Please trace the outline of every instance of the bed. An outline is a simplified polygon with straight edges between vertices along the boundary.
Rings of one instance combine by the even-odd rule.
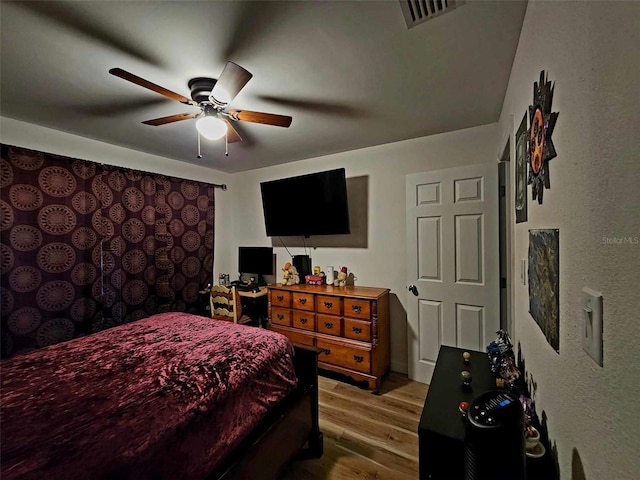
[[[276,479],[285,465],[297,455],[321,456],[322,436],[318,424],[317,373],[317,351],[292,345],[284,336],[263,329],[212,320],[201,316],[173,312],[160,314],[6,360],[1,364],[0,451],[0,476],[3,480],[88,478],[95,479]]]

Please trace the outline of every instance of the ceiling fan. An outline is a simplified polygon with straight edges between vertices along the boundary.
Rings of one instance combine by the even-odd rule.
[[[199,107],[199,112],[177,114],[141,122],[148,125],[158,126],[179,121],[197,118],[196,127],[199,133],[206,138],[214,140],[219,139],[226,135],[227,143],[243,141],[231,122],[243,121],[288,128],[291,124],[293,118],[288,116],[244,110],[228,109],[229,104],[252,77],[252,74],[242,67],[232,62],[227,63],[218,79],[203,77],[193,78],[187,83],[191,93],[191,99],[155,84],[124,70],[120,68],[111,68],[109,73],[184,104]]]

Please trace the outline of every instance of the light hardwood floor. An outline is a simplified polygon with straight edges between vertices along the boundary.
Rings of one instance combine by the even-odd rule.
[[[427,392],[428,386],[408,379],[405,375],[392,372],[383,378],[380,395],[375,395],[354,385],[322,376],[319,379],[320,428],[324,435],[324,455],[319,459],[297,460],[286,469],[280,480],[310,479],[315,480],[374,480],[418,480],[418,442],[417,429]]]

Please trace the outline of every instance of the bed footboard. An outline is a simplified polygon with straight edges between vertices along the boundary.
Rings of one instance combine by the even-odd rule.
[[[317,360],[320,349],[313,347],[293,345],[296,351],[296,360],[294,363],[298,380],[298,389],[302,389],[308,391],[311,402],[311,430],[309,434],[306,453],[309,456],[317,458],[321,457],[323,453],[323,435],[319,427],[319,410],[318,379],[318,364]]]
[[[267,415],[267,416],[217,469],[208,480],[238,480],[242,479],[263,480],[277,480],[285,466],[297,457],[320,457],[323,452],[323,435],[319,428],[318,411],[318,382],[317,359],[319,350],[313,347],[294,345],[295,351],[294,361],[298,382],[297,389]]]

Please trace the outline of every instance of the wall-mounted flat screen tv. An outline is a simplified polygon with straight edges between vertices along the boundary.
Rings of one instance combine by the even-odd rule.
[[[266,231],[267,236],[301,236],[346,234],[350,233],[345,168],[331,170],[270,181],[260,183]]]

